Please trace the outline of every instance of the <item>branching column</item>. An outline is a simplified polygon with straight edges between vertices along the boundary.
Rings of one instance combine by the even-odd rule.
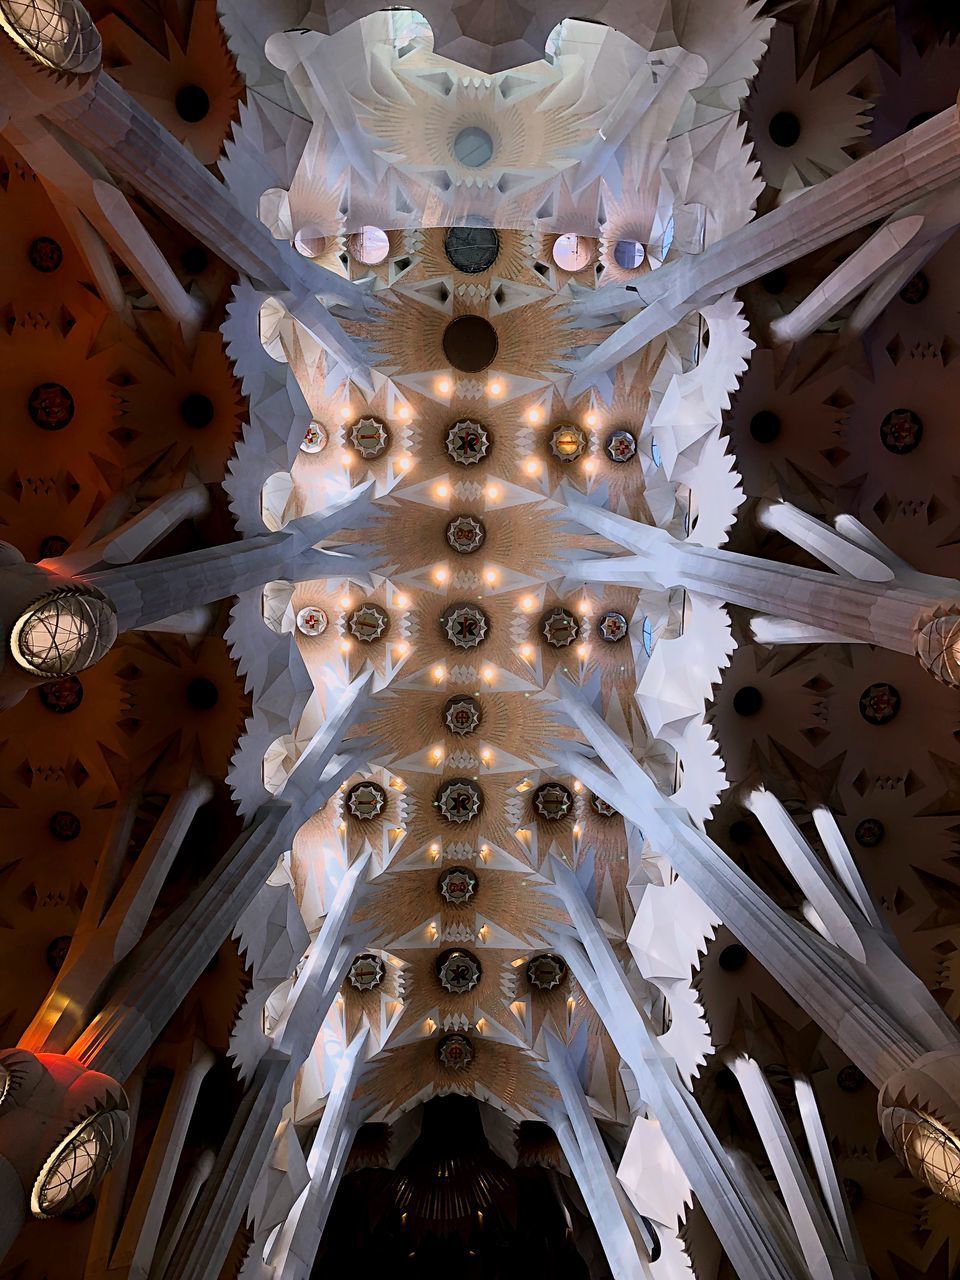
[[[558,894],[573,924],[574,937],[565,939],[561,932],[550,939],[551,945],[561,950],[598,1013],[620,1054],[629,1065],[687,1179],[741,1280],[804,1280],[791,1261],[779,1251],[749,1195],[739,1182],[717,1138],[690,1092],[684,1087],[675,1063],[663,1052],[605,935],[572,870],[552,854],[550,864]]]
[[[820,1200],[808,1176],[801,1157],[768,1081],[756,1062],[741,1057],[732,1066],[756,1125],[785,1203],[789,1220],[812,1280],[869,1280],[870,1274],[851,1223],[848,1209],[840,1190],[827,1143],[808,1081],[796,1080],[797,1099],[826,1202]]]
[[[97,873],[62,967],[40,1009],[21,1038],[20,1046],[36,1052],[65,1052],[94,1012],[96,998],[117,966],[140,940],[163,884],[198,809],[212,796],[213,787],[203,778],[169,800],[126,879],[109,904],[101,899],[102,892],[112,896],[115,886],[103,885],[118,872],[126,852],[135,805],[123,812],[98,864]]]
[[[877,1085],[924,1054],[960,1042],[946,1020],[935,1021],[924,1012],[916,1019],[889,1005],[874,985],[867,964],[856,967],[848,952],[830,943],[777,907],[718,845],[701,832],[670,798],[664,797],[618,736],[572,686],[566,685],[561,700],[567,714],[588,739],[608,768],[575,752],[555,752],[554,758],[640,828],[706,905],[730,928],[781,985]],[[864,917],[858,928],[866,931],[869,922]]]
[[[198,1201],[164,1275],[164,1280],[216,1280],[266,1160],[284,1109],[289,1103],[296,1075],[312,1049],[324,1019],[344,979],[354,951],[346,942],[351,920],[362,894],[370,853],[350,865],[295,986],[286,1013],[274,1033],[273,1042],[258,1067],[243,1104],[218,1155],[214,1172]]]
[[[548,1031],[546,1037],[548,1057],[544,1067],[560,1092],[565,1111],[558,1111],[550,1120],[588,1209],[591,1220],[598,1234],[612,1273],[619,1280],[644,1280],[650,1276],[649,1253],[630,1204],[616,1174],[566,1046],[556,1035]]]
[[[757,639],[766,639],[768,628],[788,619],[792,625],[785,638],[793,640],[827,640],[869,643],[910,654],[918,653],[918,632],[934,613],[960,605],[960,582],[918,573],[896,558],[853,518],[842,517],[834,529],[785,502],[767,503],[758,510],[761,524],[784,534],[837,571],[831,572],[776,562],[672,538],[667,532],[596,507],[571,493],[567,505],[579,523],[614,541],[633,554],[598,559],[570,560],[565,567],[570,581],[666,588],[682,586],[712,598],[754,609],[772,617],[754,624]]]
[[[102,591],[116,607],[120,631],[144,626],[196,606],[235,595],[280,576],[295,581],[311,578],[363,576],[366,566],[352,556],[314,550],[315,544],[368,519],[371,482],[355,488],[321,514],[298,518],[280,532],[244,539],[239,542],[90,574],[84,579]]]
[[[581,394],[607,370],[645,347],[694,309],[716,301],[727,292],[786,265],[960,178],[960,122],[956,105],[865,156],[832,177],[799,193],[786,203],[709,246],[701,255],[689,255],[650,274],[637,291],[647,307],[595,348],[579,363],[568,395]]]
[[[309,1280],[327,1218],[348,1157],[357,1126],[353,1111],[353,1096],[365,1064],[365,1052],[369,1031],[364,1027],[350,1042],[338,1067],[307,1161],[311,1181],[284,1223],[267,1259],[278,1280]]]

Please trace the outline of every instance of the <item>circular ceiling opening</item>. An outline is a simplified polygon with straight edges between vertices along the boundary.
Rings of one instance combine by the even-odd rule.
[[[209,397],[201,393],[190,393],[181,402],[180,411],[183,421],[192,428],[199,429],[207,426],[212,422],[215,412],[213,403]]]
[[[193,84],[188,84],[179,89],[175,97],[175,106],[178,114],[185,122],[196,123],[204,119],[208,113],[210,108],[209,96],[203,88]]]
[[[385,230],[371,225],[364,225],[349,238],[349,251],[356,260],[366,265],[375,265],[384,261],[389,253],[389,238]]]
[[[644,246],[640,241],[633,239],[623,239],[617,241],[614,247],[614,260],[619,267],[624,270],[636,270],[643,264],[645,253]]]
[[[763,704],[763,696],[759,689],[753,686],[743,686],[733,697],[733,709],[739,716],[752,716],[760,710]]]
[[[552,255],[557,265],[564,271],[575,273],[585,269],[594,259],[596,252],[596,242],[592,239],[572,232],[559,235],[553,246]]]
[[[771,410],[759,410],[750,420],[750,432],[753,439],[759,443],[764,444],[772,443],[780,435],[781,427],[780,416]]]
[[[307,225],[296,232],[294,239],[294,247],[303,257],[314,258],[322,256],[326,248],[327,238],[319,228],[313,225]]]
[[[466,274],[476,274],[488,270],[495,263],[500,251],[500,238],[493,228],[471,226],[451,227],[445,236],[444,247],[446,256],[455,268]]]
[[[771,140],[778,146],[785,149],[794,146],[799,139],[801,132],[801,123],[796,114],[790,111],[779,111],[771,119],[768,126],[768,133]]]
[[[497,355],[498,340],[495,328],[486,318],[477,315],[469,314],[458,317],[449,323],[443,333],[442,344],[445,357],[454,368],[462,372],[475,373],[487,368]]]
[[[493,141],[490,134],[484,129],[477,126],[468,126],[458,132],[453,142],[453,152],[459,162],[467,168],[478,168],[484,166],[491,160],[493,153]]]

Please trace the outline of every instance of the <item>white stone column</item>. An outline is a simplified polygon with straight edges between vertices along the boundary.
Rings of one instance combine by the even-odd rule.
[[[812,1185],[780,1108],[766,1078],[757,1063],[743,1056],[731,1064],[756,1126],[785,1203],[789,1220],[812,1280],[870,1280],[870,1273],[848,1218],[843,1222],[846,1230],[842,1241],[831,1218]],[[818,1115],[807,1107],[804,1125],[819,1122]],[[832,1209],[846,1207],[833,1202]],[[818,1171],[827,1172],[823,1166],[818,1166]],[[838,1186],[834,1173],[833,1185]],[[817,1153],[823,1156],[821,1145]]]
[[[142,942],[107,1003],[72,1045],[71,1057],[122,1080],[129,1076],[233,929],[238,918],[265,881],[289,842],[288,805],[274,802],[263,806],[252,823],[237,838],[199,887]]]
[[[756,816],[811,907],[816,928],[845,958],[877,1009],[886,1008],[904,1030],[924,1047],[960,1047],[960,1031],[906,962],[897,941],[869,893],[832,814],[823,805],[813,809],[814,822],[828,858],[829,871],[774,793],[761,788],[751,791],[745,803]]]
[[[331,980],[342,958],[342,947],[354,913],[362,900],[371,854],[369,848],[351,864],[343,876],[319,934],[309,949],[306,962],[295,984],[286,1008],[275,1029],[273,1039],[278,1050],[289,1055],[299,1066],[305,1061],[317,1037],[329,1004]],[[333,990],[340,986],[341,974]]]
[[[242,212],[229,190],[123,90],[108,74],[102,72],[87,93],[56,104],[42,117],[98,159],[117,179],[132,185],[233,268],[281,298],[339,364],[345,376],[357,383],[366,394],[373,394],[372,374],[363,345],[347,333],[327,307],[342,306],[359,316],[365,313],[364,292],[352,281],[303,258],[288,243],[276,239],[259,220]]]
[[[201,1151],[189,1169],[180,1193],[174,1205],[152,1264],[150,1274],[152,1280],[163,1276],[170,1258],[179,1240],[185,1225],[200,1193],[209,1178],[215,1163],[214,1151],[207,1148]]]
[[[877,1085],[917,1060],[922,1054],[944,1047],[946,1031],[927,1018],[906,1021],[899,1009],[888,1007],[867,981],[866,965],[857,969],[851,956],[781,910],[670,798],[662,795],[626,746],[578,690],[565,683],[559,700],[567,715],[588,740],[607,767],[573,751],[555,751],[553,758],[640,828],[700,898],[730,929],[798,1003]]]
[[[184,1045],[180,1059],[131,1202],[124,1216],[123,1226],[110,1259],[109,1273],[121,1272],[129,1280],[147,1280],[158,1244],[170,1195],[201,1084],[216,1059],[207,1046],[195,1041]]]
[[[762,526],[779,531],[832,568],[833,572],[771,561],[677,539],[662,530],[597,507],[571,491],[567,494],[568,508],[576,521],[618,543],[632,555],[568,561],[564,566],[568,582],[593,582],[666,589],[678,586],[773,616],[754,625],[756,638],[782,638],[798,642],[815,638],[876,644],[897,651],[916,655],[918,627],[937,609],[960,604],[960,581],[921,574],[897,560],[851,519],[836,529],[784,502],[762,504],[757,515]]]
[[[911,201],[954,182],[960,175],[960,122],[956,105],[872,152],[817,185],[803,191],[784,204],[708,246],[701,255],[689,255],[648,275],[636,288],[643,309],[580,360],[568,389],[568,399],[589,389],[607,370],[644,348],[690,312],[716,301],[725,293],[804,256],[896,211]]]
[[[836,268],[800,303],[791,311],[773,320],[769,326],[770,336],[775,344],[795,343],[810,335],[841,308],[868,288],[875,280],[916,254],[914,246],[924,226],[923,215],[914,215],[892,220],[885,224]]]
[[[833,271],[792,311],[772,321],[769,327],[771,336],[776,343],[796,342],[807,336],[849,301],[861,294],[865,295],[842,331],[843,340],[848,341],[860,334],[899,290],[947,240],[960,222],[960,186],[954,183],[943,190],[914,202],[894,215]]]
[[[298,762],[280,796],[262,806],[255,817],[194,892],[144,940],[109,1001],[72,1046],[71,1055],[85,1064],[125,1080],[147,1051],[263,885],[304,820],[332,796],[342,781],[356,771],[359,756],[343,750],[343,736],[364,706],[369,674],[349,686]],[[327,935],[322,931],[314,945],[323,957],[324,975],[330,972],[328,936],[338,929],[336,948],[340,946],[349,916],[349,907],[338,898]],[[362,858],[344,877],[344,899],[361,882],[366,863]]]
[[[281,1228],[267,1258],[277,1280],[309,1280],[310,1275],[329,1212],[348,1157],[357,1126],[351,1115],[355,1090],[366,1063],[365,1052],[370,1030],[363,1028],[351,1040],[338,1067],[307,1161],[311,1180]]]
[[[208,311],[208,303],[189,294],[124,195],[104,174],[101,165],[90,156],[84,157],[80,148],[68,149],[62,137],[53,135],[39,120],[28,118],[8,127],[4,134],[36,173],[64,218],[69,232],[99,284],[105,285],[106,302],[131,324],[131,300],[122,287],[109,257],[108,246],[154,299],[160,310],[179,326],[189,346],[193,344]]]
[[[206,1180],[162,1271],[155,1271],[153,1280],[200,1280],[203,1276],[216,1280],[239,1227],[244,1220],[254,1186],[266,1160],[284,1107],[289,1101],[295,1074],[287,1057],[268,1051],[258,1066],[237,1111],[229,1131],[216,1156],[212,1171]]]
[[[234,595],[279,577],[292,581],[328,577],[365,577],[367,563],[353,555],[335,555],[314,549],[316,544],[367,521],[372,481],[355,487],[324,512],[293,520],[281,531],[170,557],[87,574],[84,579],[102,591],[116,607],[120,631],[144,626],[186,610]]]
[[[768,1235],[762,1218],[748,1193],[739,1182],[720,1143],[694,1099],[681,1080],[675,1062],[664,1054],[606,937],[571,868],[551,854],[549,864],[559,898],[569,914],[579,946],[568,946],[560,932],[550,938],[550,945],[562,951],[601,1018],[618,1051],[634,1073],[639,1088],[659,1122],[668,1143],[741,1280],[806,1280]]]
[[[103,901],[101,893],[107,886],[95,880],[94,891],[89,894],[62,967],[33,1020],[20,1039],[20,1046],[36,1052],[66,1052],[94,1012],[97,998],[118,966],[141,938],[170,869],[198,809],[209,800],[213,792],[211,781],[203,777],[168,801],[131,870],[115,894],[107,889],[111,902]],[[113,840],[102,854],[104,878],[119,868],[124,856],[135,809],[132,805],[129,820],[119,823]]]
[[[547,1030],[545,1035],[548,1057],[543,1067],[560,1092],[565,1111],[558,1110],[549,1120],[581,1192],[613,1275],[620,1280],[648,1280],[651,1275],[647,1245],[642,1236],[632,1208],[619,1182],[566,1046],[553,1032]]]
[[[218,1155],[215,1169],[188,1222],[181,1243],[172,1255],[163,1280],[216,1280],[263,1168],[284,1109],[289,1103],[296,1076],[314,1045],[322,1023],[342,983],[355,950],[344,939],[363,891],[369,852],[345,874],[293,992],[287,1009],[275,1031],[271,1045],[258,1067],[243,1104]]]
[[[316,264],[305,262],[288,243],[276,240],[263,224],[241,211],[229,190],[138,103],[109,74],[102,72],[89,92],[52,107],[44,117],[96,156],[109,171],[141,192],[233,268],[269,290],[313,292],[328,301],[353,306],[362,305],[362,291],[352,282]]]
[[[912,254],[893,266],[876,280],[864,294],[850,315],[841,333],[843,342],[851,342],[860,337],[900,291],[946,243],[952,234],[952,230],[942,233],[933,240],[925,243]]]
[[[210,498],[208,488],[198,480],[189,478],[182,486],[169,491],[153,501],[137,514],[89,544],[75,543],[61,556],[41,562],[56,572],[68,575],[83,575],[93,568],[128,564],[137,559],[185,520],[201,517],[210,511]]]
[[[190,644],[196,643],[210,630],[216,616],[213,608],[209,605],[183,610],[164,619],[155,620],[134,629],[156,633],[181,635]]]

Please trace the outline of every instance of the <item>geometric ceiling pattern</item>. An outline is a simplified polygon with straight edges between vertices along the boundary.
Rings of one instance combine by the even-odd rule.
[[[1,865],[0,1241],[5,1276],[304,1277],[362,1264],[399,1277],[451,1262],[466,1275],[512,1276],[538,1264],[572,1277],[909,1279],[960,1274],[957,802],[957,493],[953,470],[960,71],[952,17],[879,0],[590,4],[574,19],[550,0],[378,10],[365,0],[50,5],[0,2],[0,213],[10,250],[0,271],[0,373],[10,420],[0,498],[6,660],[0,673]],[[61,665],[35,675],[20,643],[43,623]],[[81,603],[55,614],[45,599],[67,587]]]

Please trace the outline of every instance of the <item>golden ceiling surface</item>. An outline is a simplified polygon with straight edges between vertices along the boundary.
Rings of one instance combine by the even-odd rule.
[[[464,1275],[515,1276],[538,1263],[570,1277],[941,1280],[960,1275],[957,797],[960,781],[954,402],[959,155],[957,23],[936,5],[813,0],[593,3],[573,18],[550,0],[379,9],[364,0],[151,1],[0,0],[0,176],[3,432],[0,717],[0,1239],[3,1277],[298,1280],[359,1265],[411,1277],[451,1261]]]

